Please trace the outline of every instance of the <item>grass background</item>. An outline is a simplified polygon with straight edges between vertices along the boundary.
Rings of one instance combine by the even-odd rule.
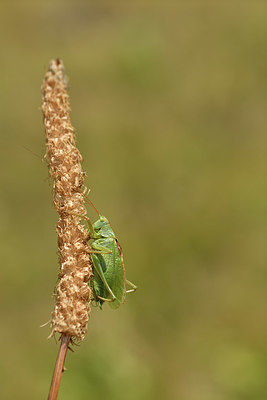
[[[267,398],[266,290],[265,215],[266,186],[263,179],[266,169],[266,66],[267,8],[264,2],[193,2],[78,2],[64,1],[2,3],[0,16],[1,76],[0,113],[1,135],[1,196],[0,200],[1,236],[1,400],[46,399],[57,350],[54,340],[46,341],[50,327],[39,328],[50,316],[54,303],[52,296],[58,270],[55,226],[57,217],[52,204],[52,187],[45,164],[25,150],[23,145],[43,157],[45,150],[40,87],[50,59],[58,57],[63,59],[69,79],[73,124],[77,130],[78,146],[82,154],[91,198],[99,210],[108,217],[123,247],[128,277],[140,287],[117,312],[105,306],[102,312],[93,308],[86,340],[72,353],[68,353],[59,399],[70,400],[98,399],[262,400]],[[93,210],[88,210],[93,221],[96,216]]]

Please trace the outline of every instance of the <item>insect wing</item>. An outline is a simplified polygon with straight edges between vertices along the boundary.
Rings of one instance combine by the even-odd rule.
[[[119,247],[118,247],[116,239],[114,239],[113,242],[113,253],[114,257],[113,261],[114,271],[114,275],[112,281],[113,293],[115,294],[116,298],[115,302],[109,303],[109,304],[111,308],[117,308],[122,304],[120,303],[124,303],[126,295],[126,281],[125,270]]]
[[[112,290],[117,300],[109,303],[111,308],[118,308],[125,299],[125,277],[124,268],[121,257],[120,252],[115,239],[111,238],[108,238],[103,240],[105,246],[111,250],[111,254],[103,254],[102,256],[105,261],[106,267],[104,274],[108,284]],[[110,297],[109,293],[106,293],[107,297]]]
[[[123,284],[124,290],[124,294],[123,298],[122,303],[124,303],[126,298],[126,271],[124,263],[123,256],[122,248],[117,239],[114,240],[116,240],[116,244],[118,248],[119,253],[122,267],[123,273],[123,280],[124,280]]]

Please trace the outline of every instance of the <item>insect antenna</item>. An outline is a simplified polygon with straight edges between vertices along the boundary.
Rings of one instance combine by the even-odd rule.
[[[96,212],[100,217],[100,214],[90,199],[84,194],[84,196],[86,200],[86,201],[90,206],[91,204],[91,206]]]
[[[44,161],[44,157],[42,157],[36,153],[25,146],[21,144],[20,143],[20,147],[24,148],[26,150],[31,153],[36,157],[39,159],[42,159],[40,160]]]

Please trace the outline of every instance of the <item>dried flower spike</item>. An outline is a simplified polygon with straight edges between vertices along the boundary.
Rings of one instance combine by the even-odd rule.
[[[59,282],[56,288],[56,304],[52,316],[52,333],[57,332],[79,341],[83,339],[87,329],[90,297],[90,289],[88,282],[92,276],[92,269],[88,252],[89,248],[87,243],[88,233],[81,223],[80,215],[86,215],[83,192],[84,174],[81,167],[82,158],[75,144],[74,129],[71,124],[69,99],[66,89],[66,79],[62,61],[58,59],[51,61],[42,86],[43,98],[42,108],[44,119],[49,172],[54,182],[54,204],[59,216],[57,228],[60,268]]]

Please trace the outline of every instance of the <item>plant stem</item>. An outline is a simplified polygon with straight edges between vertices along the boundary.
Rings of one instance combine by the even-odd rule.
[[[48,398],[48,400],[56,400],[57,398],[58,393],[60,385],[63,369],[67,351],[70,339],[70,337],[65,335],[62,335],[61,342],[59,349],[55,367],[53,375],[49,393]]]

